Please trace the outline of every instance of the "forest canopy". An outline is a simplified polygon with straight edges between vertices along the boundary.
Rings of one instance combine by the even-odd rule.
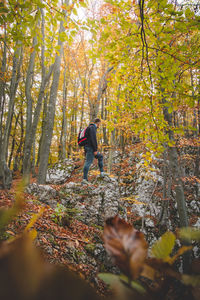
[[[196,0],[12,0],[1,0],[0,5],[0,243],[0,258],[5,267],[0,274],[0,282],[7,292],[15,293],[5,275],[13,272],[18,282],[19,269],[28,262],[26,269],[30,276],[32,266],[36,273],[31,274],[29,283],[36,282],[40,285],[38,274],[42,269],[39,261],[34,265],[35,250],[29,252],[33,245],[32,241],[45,249],[45,260],[76,266],[76,271],[102,290],[102,280],[123,290],[137,291],[140,299],[161,299],[177,299],[187,295],[191,299],[199,299],[199,260],[196,259],[199,253],[199,227],[200,173],[200,2]],[[102,176],[98,176],[97,161],[92,165],[89,175],[89,182],[83,177],[84,149],[79,147],[77,141],[79,132],[96,119],[98,126],[98,151],[90,152],[96,158],[101,157],[107,174],[99,167]],[[104,269],[108,263],[105,248],[114,259],[116,265],[124,275],[104,274]],[[31,293],[22,269],[20,289]],[[49,180],[54,171],[62,175],[57,182]],[[64,273],[59,273],[56,288],[60,292],[60,279]],[[68,282],[71,289],[81,297],[82,293]],[[70,272],[66,278],[74,281]],[[11,257],[11,269],[8,268],[9,257]],[[68,287],[63,280],[64,292]],[[103,272],[97,279],[100,267]],[[44,286],[44,293],[51,291]]]
[[[199,90],[199,27],[200,21],[198,1],[157,1],[153,0],[127,1],[44,1],[40,0],[26,1],[2,1],[0,5],[0,38],[1,66],[0,89],[0,120],[1,176],[5,186],[9,186],[11,182],[10,170],[22,172],[24,177],[29,178],[31,172],[35,173],[35,167],[38,167],[38,182],[44,183],[48,164],[76,153],[77,149],[77,133],[98,115],[104,121],[100,139],[101,143],[108,146],[130,144],[138,139],[144,142],[146,149],[146,161],[150,160],[151,150],[158,155],[168,147],[174,146],[178,137],[191,136],[198,137],[200,131]]]

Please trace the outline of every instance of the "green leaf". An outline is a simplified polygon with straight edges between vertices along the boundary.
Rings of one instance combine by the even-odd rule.
[[[106,22],[104,18],[101,18],[100,20],[101,24],[106,24]]]
[[[171,141],[168,141],[168,146],[170,147],[174,147],[175,146],[175,142],[173,140],[169,140]]]
[[[74,9],[72,11],[74,15],[78,16],[78,14],[76,8],[72,8]]]
[[[40,1],[39,0],[37,4],[39,8],[45,8],[45,4],[44,4]]]
[[[129,281],[128,277],[127,277],[123,275],[116,275],[109,273],[101,273],[97,276],[112,288],[116,288],[117,285],[117,287],[122,289],[127,287],[128,284],[129,286]],[[146,291],[143,287],[142,285],[135,281],[131,281],[130,286],[134,289],[138,291],[139,293],[144,294]]]
[[[76,36],[77,32],[76,30],[72,30],[70,33],[71,37],[72,37]]]
[[[187,275],[183,274],[182,276],[182,280],[185,285],[189,285],[194,286],[192,287],[199,286],[200,284],[200,275],[194,276]]]
[[[83,1],[79,2],[80,6],[85,7],[83,8],[87,8],[87,4]]]
[[[131,281],[131,287],[138,291],[139,292],[143,294],[146,293],[146,290],[143,288],[144,287],[135,281]]]
[[[186,18],[190,18],[194,16],[194,14],[190,9],[189,7],[188,7],[185,12],[185,14]]]
[[[55,47],[55,50],[59,51],[61,47],[62,46],[58,45]]]
[[[181,239],[190,241],[193,240],[200,241],[200,230],[195,228],[189,227],[184,227],[186,228],[181,228],[179,232],[179,236]]]
[[[63,42],[67,40],[67,34],[65,32],[61,32],[59,35],[60,41]]]
[[[174,234],[171,232],[165,232],[167,233],[163,234],[159,240],[155,242],[153,246],[152,245],[151,254],[152,256],[157,258],[160,259],[165,259],[169,256],[172,251],[174,247],[176,238]]]
[[[115,284],[120,282],[120,280],[119,275],[115,275],[110,273],[101,273],[97,275],[99,276],[98,277],[102,280],[107,284],[111,286],[113,286]]]
[[[0,14],[4,13],[8,13],[10,11],[5,7],[0,7]]]

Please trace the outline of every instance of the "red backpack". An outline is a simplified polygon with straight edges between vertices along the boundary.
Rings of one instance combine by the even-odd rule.
[[[81,147],[86,145],[87,144],[88,134],[88,130],[86,130],[90,127],[89,126],[81,130],[80,131],[78,137],[78,145],[81,146]]]

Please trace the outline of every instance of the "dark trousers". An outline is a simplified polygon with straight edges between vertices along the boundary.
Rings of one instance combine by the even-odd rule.
[[[85,153],[86,157],[84,166],[83,171],[83,177],[84,179],[88,180],[88,172],[91,165],[94,159],[94,155],[93,148],[88,146],[85,146],[84,149],[85,149]],[[95,157],[97,160],[98,158],[98,167],[99,165],[100,172],[104,172],[103,165],[103,155],[98,152],[96,156]]]

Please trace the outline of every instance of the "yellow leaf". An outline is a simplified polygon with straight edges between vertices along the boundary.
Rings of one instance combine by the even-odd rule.
[[[97,170],[91,170],[90,174],[93,175],[97,176],[99,173],[99,171]]]
[[[37,236],[37,231],[34,229],[32,229],[32,230],[28,232],[28,235],[31,240],[35,240]]]
[[[30,221],[27,226],[26,225],[25,231],[28,231],[32,226],[33,228],[33,226],[36,222],[41,216],[43,213],[45,209],[45,207],[44,207],[40,208],[40,209],[38,213],[33,215]]]
[[[151,255],[159,259],[167,260],[170,258],[168,258],[172,251],[174,247],[176,238],[174,234],[173,233],[169,231],[162,235],[160,239],[153,244],[151,251]]]
[[[127,198],[122,198],[122,200],[131,202],[135,204],[139,204],[148,205],[146,203],[139,201],[134,197],[125,197]]]

